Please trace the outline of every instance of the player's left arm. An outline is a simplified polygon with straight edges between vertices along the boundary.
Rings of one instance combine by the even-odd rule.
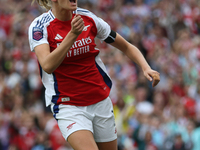
[[[156,71],[151,69],[151,68],[138,48],[126,41],[122,36],[117,33],[113,31],[111,31],[111,33],[107,39],[105,41],[107,40],[107,44],[108,43],[120,50],[128,57],[133,61],[139,65],[142,69],[145,76],[149,81],[153,81],[153,87],[157,85],[160,80],[160,74]]]

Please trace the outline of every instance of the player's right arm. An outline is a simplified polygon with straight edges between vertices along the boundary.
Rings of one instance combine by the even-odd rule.
[[[49,44],[45,43],[40,45],[37,45],[34,49],[36,55],[39,62],[41,66],[44,71],[50,74],[51,73],[61,64],[68,52],[71,47],[80,33],[81,33],[84,27],[84,23],[83,20],[80,15],[76,15],[73,19],[71,23],[72,28],[71,29],[71,30],[64,39],[59,46],[54,51],[50,52],[50,49]]]

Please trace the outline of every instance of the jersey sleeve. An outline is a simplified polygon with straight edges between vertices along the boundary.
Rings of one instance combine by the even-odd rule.
[[[97,38],[98,38],[103,41],[108,37],[111,31],[111,29],[109,25],[102,19],[96,16],[95,18],[95,22],[97,27]]]
[[[97,35],[96,37],[100,39],[102,41],[104,41],[109,35],[111,31],[110,25],[107,23],[102,19],[91,12],[85,9],[79,8],[77,10],[78,14],[83,15],[89,16],[90,17],[94,20],[97,30]]]
[[[47,40],[47,28],[44,26],[39,26],[39,19],[35,19],[31,24],[29,27],[28,35],[29,37],[29,43],[31,51],[34,51],[34,48],[39,45],[44,44],[44,43],[49,44]]]

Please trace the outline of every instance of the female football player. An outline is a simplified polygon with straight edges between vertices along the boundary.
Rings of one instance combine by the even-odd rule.
[[[151,69],[141,53],[137,48],[129,43],[121,36],[110,28],[110,26],[104,21],[86,9],[77,8],[77,0],[37,0],[38,3],[48,9],[48,12],[42,14],[33,21],[29,28],[29,40],[31,51],[34,51],[37,57],[40,67],[40,72],[43,83],[46,89],[45,94],[46,106],[50,105],[54,116],[57,121],[63,136],[75,150],[117,150],[117,131],[115,127],[115,123],[112,103],[109,97],[109,93],[112,85],[111,80],[99,56],[100,52],[95,43],[95,37],[110,44],[125,53],[130,59],[138,64],[142,68],[144,75],[151,82],[154,75],[160,76],[158,72]],[[157,83],[153,82],[154,87]]]

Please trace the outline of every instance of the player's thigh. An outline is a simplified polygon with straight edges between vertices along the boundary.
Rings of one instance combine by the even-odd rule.
[[[100,143],[101,142],[106,142],[115,141],[113,140],[117,139],[117,132],[116,128],[114,115],[113,112],[113,108],[112,103],[109,97],[103,101],[100,102],[94,106],[95,116],[93,120],[93,124],[94,136],[95,141]]]
[[[98,145],[99,150],[117,150],[117,138],[116,140],[108,142],[97,142],[97,147]]]
[[[68,141],[74,150],[98,150],[98,148],[95,141],[94,142],[93,133],[91,131],[87,130],[81,130],[74,132],[70,135],[69,134]]]

